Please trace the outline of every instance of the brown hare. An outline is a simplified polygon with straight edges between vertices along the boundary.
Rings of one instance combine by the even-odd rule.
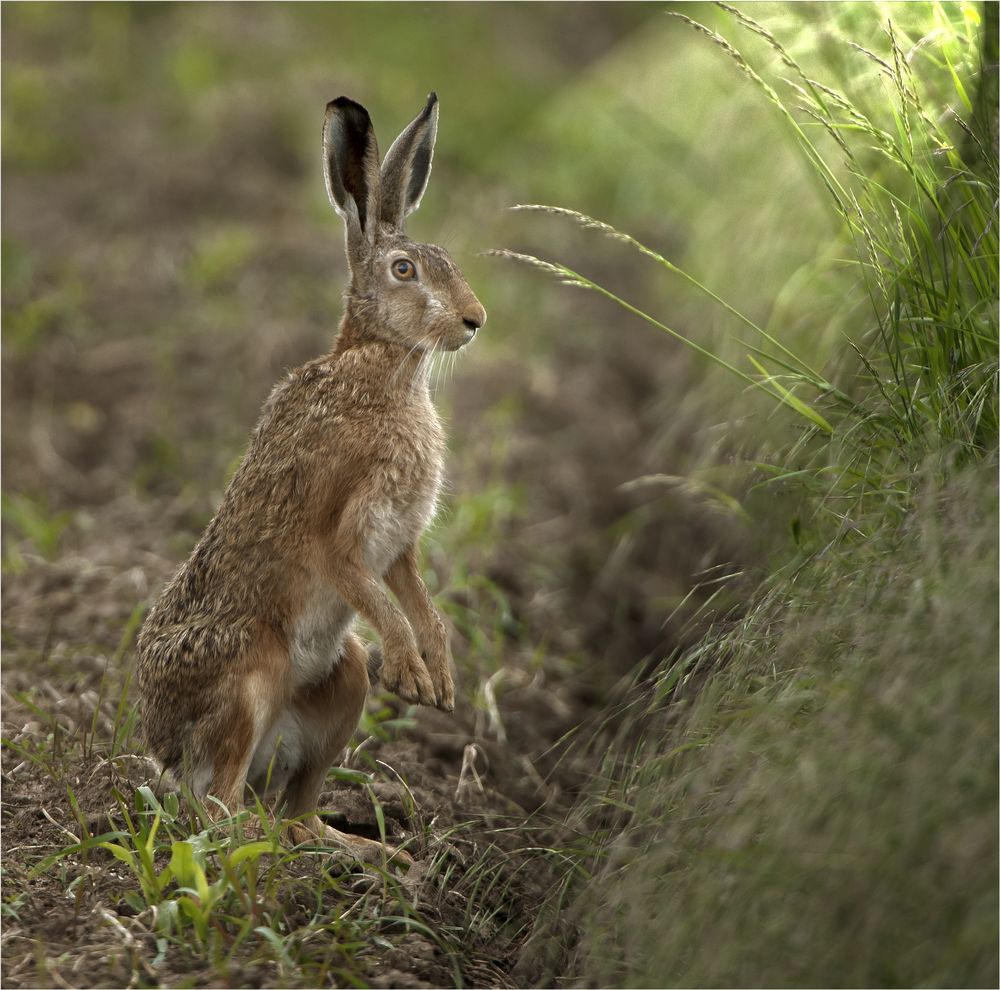
[[[153,754],[201,796],[213,796],[232,812],[240,807],[248,782],[258,793],[282,791],[294,841],[327,839],[350,848],[359,858],[377,858],[383,846],[324,826],[315,809],[328,770],[356,729],[369,688],[366,648],[352,629],[356,614],[364,617],[381,639],[383,685],[408,701],[453,710],[454,693],[446,628],[419,573],[418,544],[434,513],[442,479],[444,435],[428,391],[428,358],[435,351],[454,351],[468,343],[487,319],[485,311],[444,249],[408,240],[403,223],[420,202],[430,174],[438,117],[437,95],[431,93],[425,107],[392,144],[381,165],[369,113],[346,96],[327,104],[323,138],[326,184],[332,205],[344,220],[350,275],[344,314],[331,352],[291,372],[272,392],[222,503],[190,556],[153,606],[139,635],[137,673],[144,735]]]

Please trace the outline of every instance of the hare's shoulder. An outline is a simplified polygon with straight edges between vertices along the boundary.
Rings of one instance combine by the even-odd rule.
[[[345,442],[355,431],[350,391],[335,365],[328,360],[318,359],[291,371],[275,385],[265,402],[249,441],[244,459],[230,486],[229,495],[235,497],[259,487],[297,488],[304,476],[337,459],[339,452],[350,445]]]
[[[329,357],[315,359],[289,371],[283,379],[276,383],[262,408],[257,433],[263,428],[289,427],[322,420],[336,414],[346,412],[350,398],[350,389],[338,364]]]

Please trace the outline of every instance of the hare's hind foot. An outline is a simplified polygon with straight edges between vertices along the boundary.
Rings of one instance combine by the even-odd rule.
[[[289,837],[295,845],[303,843],[320,843],[333,846],[343,852],[350,858],[360,862],[375,865],[380,865],[387,861],[407,868],[413,865],[414,861],[411,855],[403,849],[358,835],[340,831],[320,821],[318,816],[304,822],[292,822],[287,826]]]

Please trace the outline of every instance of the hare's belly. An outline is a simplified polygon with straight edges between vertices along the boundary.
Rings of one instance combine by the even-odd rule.
[[[344,637],[351,627],[355,613],[330,584],[317,582],[292,625],[290,640],[290,656],[294,688],[320,681],[328,675],[339,658]]]

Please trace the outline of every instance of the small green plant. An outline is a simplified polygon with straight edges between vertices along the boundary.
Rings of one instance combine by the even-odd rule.
[[[140,785],[131,798],[117,790],[111,831],[92,835],[71,791],[70,798],[82,833],[78,840],[39,861],[30,875],[49,873],[60,864],[87,863],[90,873],[81,878],[78,892],[83,895],[87,876],[97,880],[105,870],[102,854],[123,865],[136,886],[121,895],[139,923],[153,935],[162,955],[179,952],[208,960],[222,979],[239,956],[257,953],[273,959],[287,978],[316,965],[309,939],[301,938],[293,909],[302,895],[316,900],[316,913],[304,921],[309,934],[337,900],[350,901],[350,873],[314,869],[324,855],[322,847],[287,848],[282,839],[283,822],[257,801],[252,809],[202,828],[196,823],[208,820],[205,810],[188,792],[182,798],[169,791],[160,801],[148,786]],[[332,924],[338,934],[336,955],[327,954],[324,966],[348,962],[352,953],[376,938],[379,927],[395,922],[410,930],[430,931],[390,872],[376,871],[385,903],[401,916],[385,911]],[[378,800],[368,790],[384,835],[385,825]]]
[[[62,535],[73,521],[73,514],[66,511],[52,512],[44,500],[19,493],[4,493],[0,502],[4,522],[25,540],[32,549],[47,560],[54,559],[58,551]],[[7,540],[3,565],[5,570],[16,572],[24,568],[24,556],[15,541]]]
[[[396,738],[403,732],[414,727],[417,723],[410,713],[398,714],[396,708],[392,704],[385,703],[377,707],[369,707],[363,714],[359,726],[359,732],[366,740],[370,738],[379,741],[386,741]],[[356,754],[363,752],[363,744],[354,749]],[[335,775],[339,772],[335,767],[331,772]]]

